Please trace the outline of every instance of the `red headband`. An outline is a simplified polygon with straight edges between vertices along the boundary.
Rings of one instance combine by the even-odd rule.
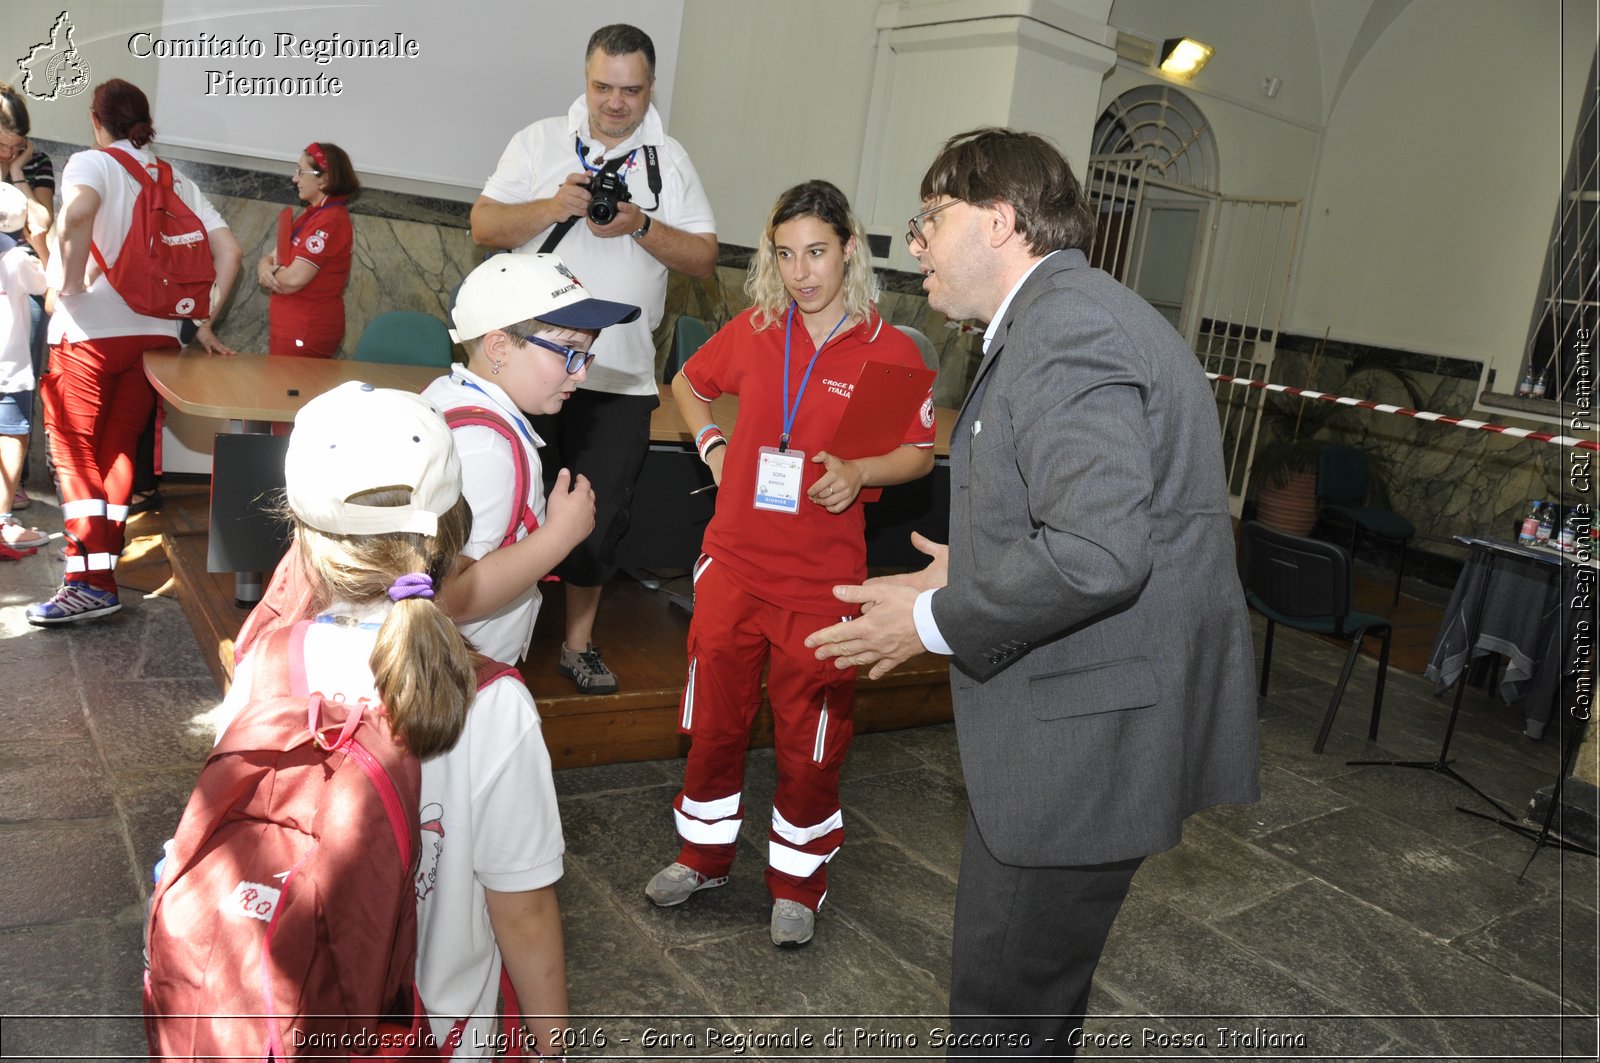
[[[310,157],[319,170],[326,171],[328,167],[326,157],[320,145],[315,142],[311,142],[305,149],[305,154]]]

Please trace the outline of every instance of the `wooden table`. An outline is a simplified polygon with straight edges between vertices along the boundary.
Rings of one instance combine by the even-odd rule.
[[[225,357],[198,351],[148,350],[143,357],[146,376],[160,396],[183,413],[229,420],[233,434],[265,432],[267,423],[291,422],[300,408],[315,397],[347,381],[363,381],[377,386],[416,392],[443,373],[442,368],[349,360],[285,357],[245,354]],[[242,571],[235,573],[235,600],[242,605],[254,604],[262,595],[262,573]],[[220,559],[219,540],[213,540],[208,552],[222,572],[233,567]]]
[[[445,372],[442,368],[338,359],[319,359],[243,354],[231,357],[191,351],[158,350],[145,352],[145,373],[158,394],[182,412],[241,422],[291,422],[297,411],[311,399],[347,381],[360,380],[376,386],[416,392]]]

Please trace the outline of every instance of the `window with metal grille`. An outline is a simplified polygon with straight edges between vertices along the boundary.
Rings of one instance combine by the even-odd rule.
[[[1502,382],[1498,390],[1555,404],[1572,402],[1577,388],[1592,388],[1589,358],[1600,305],[1600,255],[1597,246],[1597,216],[1600,212],[1600,132],[1597,128],[1597,65],[1592,61],[1582,109],[1573,140],[1543,278],[1522,365],[1515,382]]]

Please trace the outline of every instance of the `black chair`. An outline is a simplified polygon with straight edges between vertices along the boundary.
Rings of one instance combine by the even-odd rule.
[[[1267,624],[1259,694],[1267,696],[1274,631],[1277,624],[1350,641],[1349,651],[1312,750],[1321,754],[1365,636],[1372,635],[1382,640],[1368,738],[1376,740],[1390,650],[1391,625],[1384,617],[1351,611],[1353,584],[1350,555],[1339,545],[1272,530],[1254,521],[1244,523],[1240,528],[1239,569],[1248,604],[1266,618]]]
[[[1398,604],[1409,538],[1415,536],[1415,527],[1409,520],[1387,509],[1366,505],[1369,488],[1369,459],[1362,448],[1330,443],[1319,451],[1317,493],[1321,519],[1333,518],[1349,524],[1351,529],[1350,553],[1354,556],[1362,531],[1400,543],[1400,554],[1394,590],[1394,602]]]

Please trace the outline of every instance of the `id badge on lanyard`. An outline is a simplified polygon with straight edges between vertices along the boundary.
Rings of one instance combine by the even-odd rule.
[[[803,452],[763,446],[759,451],[754,500],[754,508],[793,514],[798,514],[803,482],[805,456]]]
[[[792,303],[786,321],[783,376],[783,427],[779,447],[760,447],[753,505],[758,509],[798,515],[804,479],[805,453],[790,448],[788,442],[801,401],[818,357],[823,349],[848,318],[848,313],[841,317],[822,344],[817,346],[808,364],[792,406],[789,401],[789,379],[792,326],[796,307]]]

